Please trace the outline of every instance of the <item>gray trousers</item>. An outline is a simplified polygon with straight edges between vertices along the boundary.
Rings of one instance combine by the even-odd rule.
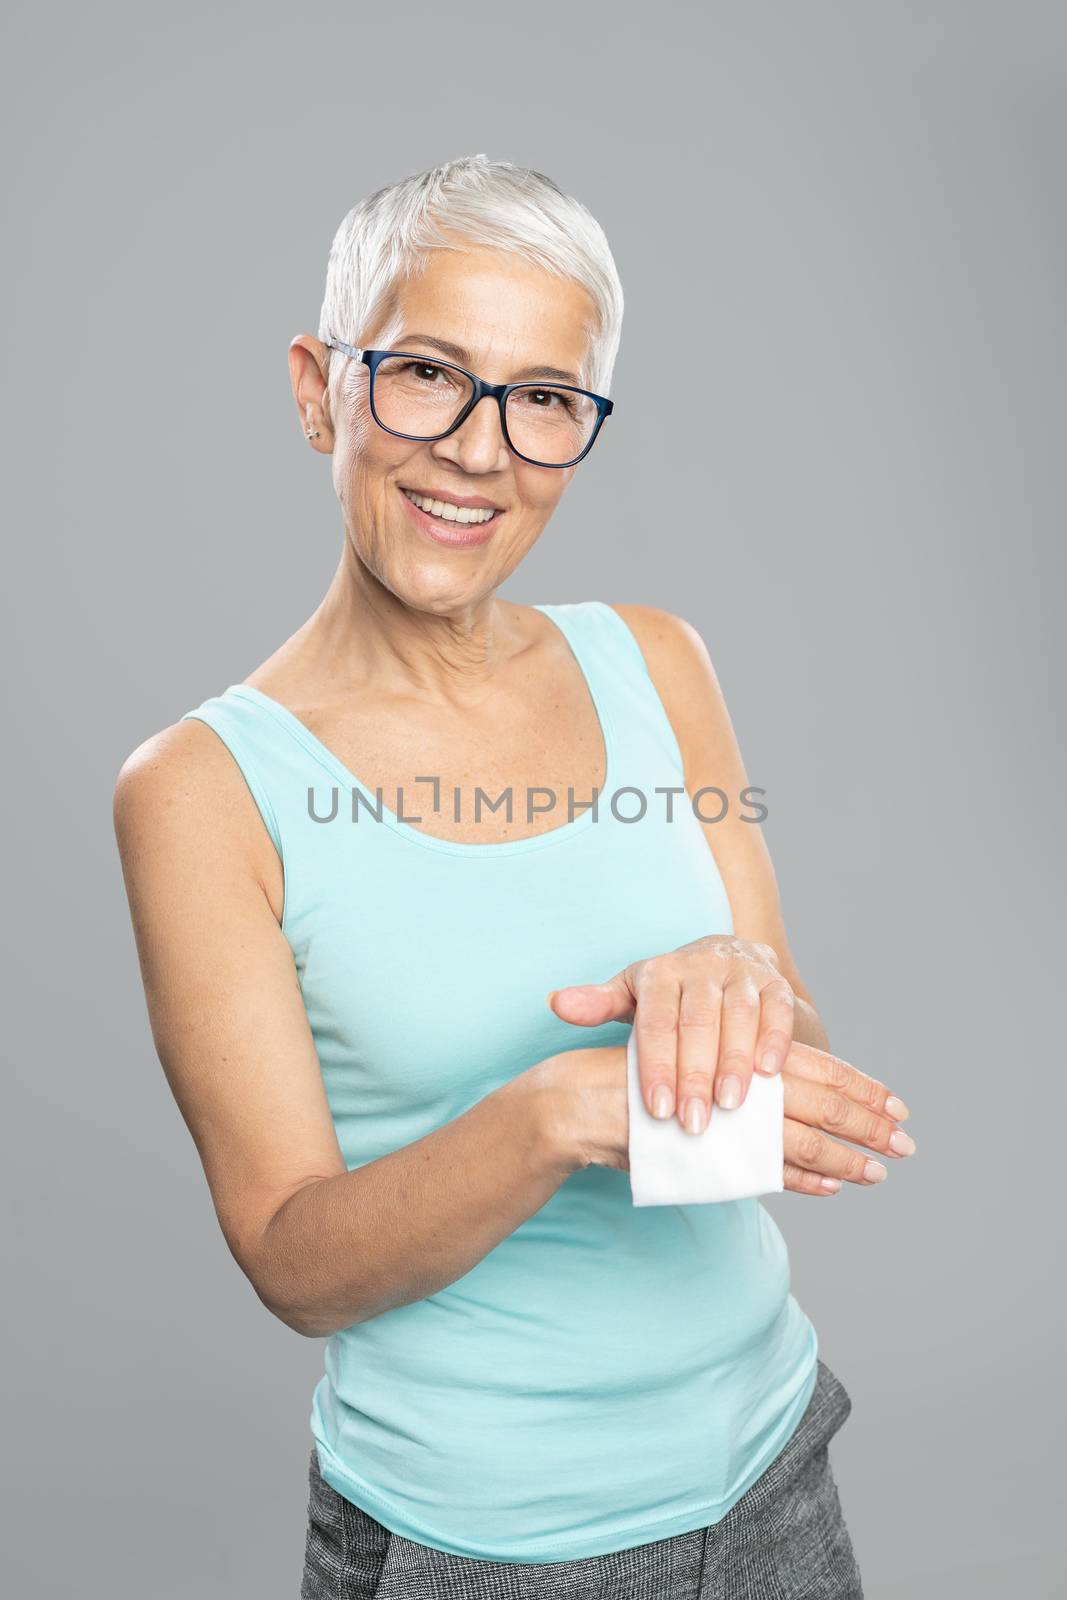
[[[313,1446],[309,1468],[310,1491],[304,1570],[299,1600],[546,1600],[863,1600],[861,1577],[843,1515],[829,1457],[829,1442],[851,1412],[851,1399],[841,1381],[819,1357],[816,1388],[797,1428],[778,1456],[720,1521],[701,1529],[602,1555],[545,1563],[516,1563],[466,1558],[394,1534],[323,1481]]]

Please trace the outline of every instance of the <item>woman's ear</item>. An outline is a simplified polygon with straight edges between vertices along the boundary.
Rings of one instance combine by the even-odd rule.
[[[292,390],[306,441],[321,453],[331,453],[334,443],[329,394],[325,375],[327,368],[327,347],[311,335],[300,335],[291,342],[288,355]]]

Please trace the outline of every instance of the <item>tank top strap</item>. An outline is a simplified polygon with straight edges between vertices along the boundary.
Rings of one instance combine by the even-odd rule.
[[[185,712],[179,720],[199,720],[210,726],[226,746],[240,770],[275,847],[283,857],[286,830],[283,826],[284,796],[291,791],[295,796],[300,776],[293,767],[294,743],[280,726],[264,714],[254,700],[243,696],[244,685],[231,685],[222,693],[207,699],[195,708]]]
[[[610,755],[614,757],[614,779],[634,785],[650,781],[655,773],[669,776],[675,783],[684,782],[684,763],[678,740],[633,631],[616,610],[603,600],[535,605],[561,628],[582,668],[599,715]]]

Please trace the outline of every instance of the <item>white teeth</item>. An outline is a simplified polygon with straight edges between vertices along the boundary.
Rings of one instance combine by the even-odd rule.
[[[495,513],[491,509],[459,507],[450,502],[425,497],[404,489],[405,495],[422,510],[445,520],[454,521],[465,524],[472,523],[484,523],[491,519]]]

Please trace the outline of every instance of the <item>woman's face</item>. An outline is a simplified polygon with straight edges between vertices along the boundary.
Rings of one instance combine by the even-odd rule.
[[[349,548],[372,574],[406,606],[446,616],[478,603],[504,581],[535,542],[576,470],[533,466],[517,458],[504,444],[497,402],[483,398],[455,433],[433,443],[418,443],[390,435],[369,414],[367,367],[352,361],[346,371],[333,442],[333,480],[343,510]],[[538,377],[538,368],[560,368],[579,386],[597,315],[591,297],[577,283],[556,277],[512,255],[470,247],[461,251],[433,250],[423,275],[401,285],[387,347],[455,362],[492,383]],[[485,536],[483,543],[440,543],[404,494],[404,488],[447,500],[449,495],[484,497],[501,511],[485,526],[450,524],[458,537]],[[448,342],[457,353],[444,352],[417,334]],[[370,348],[384,347],[372,336]]]

